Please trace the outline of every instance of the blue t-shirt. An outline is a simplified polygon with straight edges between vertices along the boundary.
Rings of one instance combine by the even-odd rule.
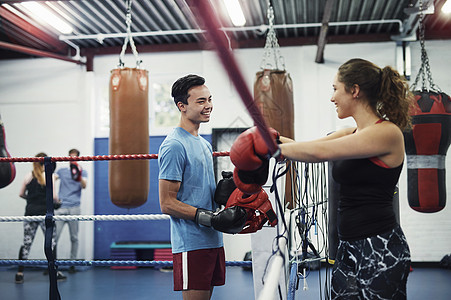
[[[66,167],[67,168],[62,168],[57,170],[56,174],[57,174],[60,180],[59,195],[58,193],[59,198],[62,202],[61,207],[69,207],[80,206],[81,190],[82,190],[81,183],[72,179],[70,168]],[[82,169],[82,177],[87,179],[87,171]]]
[[[210,210],[215,210],[217,206],[213,199],[216,186],[214,175],[212,148],[208,141],[200,136],[194,136],[182,128],[177,127],[168,135],[160,146],[158,158],[159,166],[159,179],[180,181],[181,183],[177,196],[178,200],[195,207]],[[222,233],[211,228],[199,225],[192,220],[188,220],[171,217],[171,234],[172,252],[177,253],[201,249],[216,248],[223,246]]]

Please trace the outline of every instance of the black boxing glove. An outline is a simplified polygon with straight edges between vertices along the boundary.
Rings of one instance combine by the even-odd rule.
[[[267,181],[269,173],[269,160],[262,163],[261,167],[253,171],[244,171],[237,168],[234,169],[233,178],[236,187],[240,190],[245,194],[249,195],[259,193],[262,187]]]
[[[236,188],[235,181],[234,183],[233,176],[233,172],[229,171],[222,171],[222,177],[224,178],[219,181],[215,191],[214,198],[214,200],[217,204],[222,205],[226,205],[229,198],[232,193]]]
[[[197,209],[195,217],[195,222],[201,225],[214,228],[216,230],[226,233],[235,234],[241,232],[247,220],[247,213],[245,209],[239,206],[235,206],[216,212],[211,211],[200,208]]]
[[[82,170],[81,166],[79,166],[77,162],[71,162],[70,165],[71,176],[73,180],[77,181],[81,181],[82,175]]]

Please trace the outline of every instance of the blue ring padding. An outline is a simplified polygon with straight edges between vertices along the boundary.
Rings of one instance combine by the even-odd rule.
[[[294,300],[295,298],[296,289],[297,283],[297,263],[294,262],[293,264],[292,262],[290,276],[288,287],[287,300]]]
[[[58,266],[142,266],[165,267],[172,266],[174,262],[170,261],[135,261],[107,260],[95,261],[73,260],[55,260],[55,265]],[[15,265],[34,266],[47,265],[49,261],[43,260],[4,260],[0,260],[0,265]],[[226,261],[226,266],[245,266],[249,267],[252,266],[252,261]]]

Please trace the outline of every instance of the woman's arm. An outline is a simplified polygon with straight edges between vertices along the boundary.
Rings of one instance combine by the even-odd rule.
[[[314,140],[315,141],[323,141],[327,140],[334,139],[350,134],[356,129],[354,128],[346,128],[331,133],[321,138]],[[290,138],[282,136],[280,136],[280,142],[283,144],[291,143],[296,142],[296,141]]]
[[[53,199],[54,203],[59,203],[60,201],[58,197],[56,186],[56,180],[58,177],[57,175],[53,174],[52,177],[53,196]]]
[[[320,139],[308,142],[297,142],[280,145],[283,156],[296,161],[313,162],[330,161],[344,159],[362,158],[378,156],[388,157],[390,162],[393,161],[393,164],[401,163],[404,156],[403,138],[402,133],[397,126],[389,122],[385,122],[377,125],[370,126],[353,134],[351,129],[342,130]]]
[[[32,178],[32,174],[30,171],[30,173],[26,175],[23,181],[20,189],[19,196],[24,199],[27,199],[26,187],[31,180]]]

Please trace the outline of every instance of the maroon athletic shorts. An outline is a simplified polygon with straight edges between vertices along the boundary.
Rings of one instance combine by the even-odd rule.
[[[203,249],[173,254],[173,265],[174,291],[189,290],[209,290],[214,286],[220,286],[225,284],[225,260],[224,247],[208,249]]]

